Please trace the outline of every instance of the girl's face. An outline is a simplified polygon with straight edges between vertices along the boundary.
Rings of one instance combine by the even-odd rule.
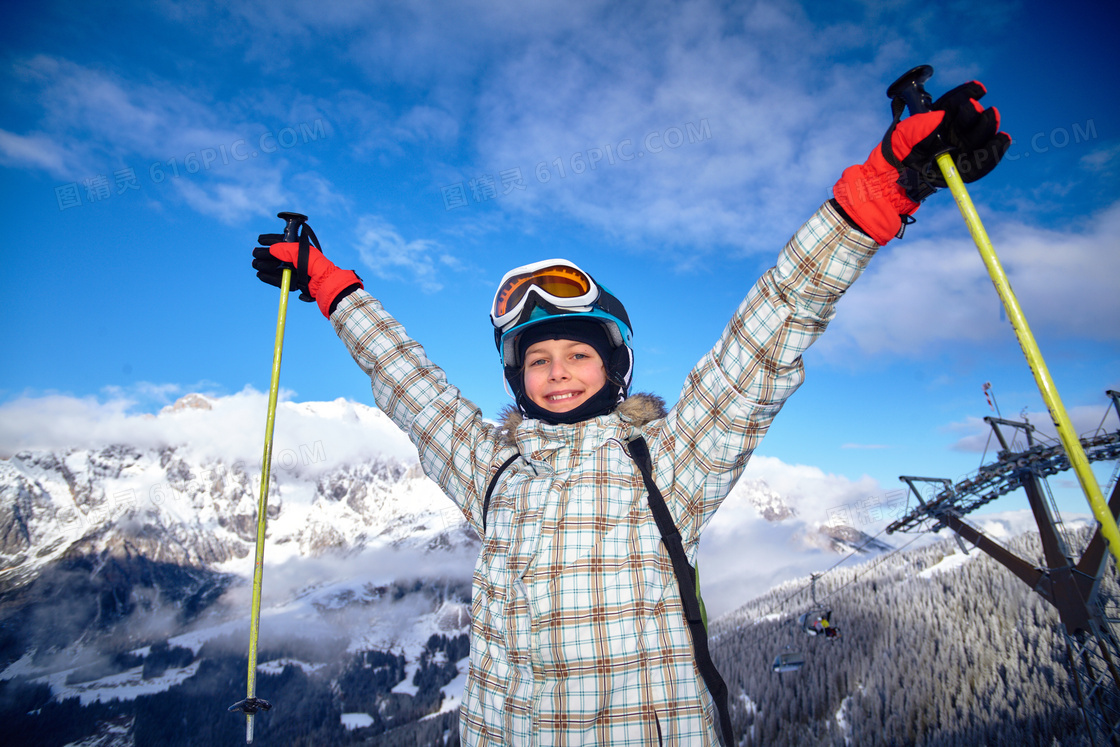
[[[591,345],[570,340],[542,340],[531,345],[526,352],[524,367],[524,381],[525,391],[531,401],[546,410],[559,413],[568,412],[583,404],[606,384],[607,376],[602,359]]]

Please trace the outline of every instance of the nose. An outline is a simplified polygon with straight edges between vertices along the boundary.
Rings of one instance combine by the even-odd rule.
[[[559,381],[569,378],[569,376],[565,362],[561,359],[554,359],[550,365],[549,378],[550,381]]]

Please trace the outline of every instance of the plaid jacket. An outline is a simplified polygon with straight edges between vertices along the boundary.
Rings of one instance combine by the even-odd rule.
[[[865,267],[879,245],[851,227],[826,203],[788,242],[775,265],[757,281],[714,346],[689,373],[675,407],[651,420],[633,415],[630,407],[576,425],[549,425],[526,419],[511,432],[488,423],[373,297],[361,290],[342,300],[330,320],[370,380],[377,405],[413,439],[426,473],[443,487],[483,539],[473,578],[470,671],[460,713],[461,740],[467,745],[718,745],[718,728],[712,702],[696,668],[674,574],[649,508],[640,472],[623,450],[628,439],[644,434],[653,459],[655,481],[664,493],[691,560],[702,530],[727,495],[782,404],[803,380],[801,354],[825,329],[838,299]],[[523,455],[504,473],[492,497],[484,534],[481,512],[483,494],[496,468],[516,450]]]

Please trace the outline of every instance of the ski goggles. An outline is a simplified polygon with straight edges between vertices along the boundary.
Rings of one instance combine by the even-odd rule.
[[[600,288],[589,275],[567,260],[551,259],[515,268],[504,276],[494,297],[491,314],[491,320],[496,328],[503,331],[513,322],[520,320],[526,309],[532,309],[536,302],[543,301],[555,309],[576,312],[590,310],[600,294]]]

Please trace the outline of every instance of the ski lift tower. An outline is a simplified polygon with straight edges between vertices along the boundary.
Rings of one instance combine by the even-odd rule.
[[[1108,567],[1108,548],[1099,526],[1079,559],[1075,561],[1069,543],[1061,531],[1061,521],[1043,485],[1043,478],[1071,468],[1062,445],[1036,443],[1032,424],[986,417],[1001,447],[996,461],[980,468],[977,473],[955,484],[944,478],[901,476],[919,505],[886,528],[888,533],[918,530],[936,532],[946,527],[952,529],[965,552],[962,537],[1004,565],[1057,610],[1067,645],[1068,663],[1089,736],[1094,745],[1120,745],[1120,643],[1115,632],[1119,623],[1114,605],[1101,590],[1101,580]],[[1026,493],[1038,527],[1046,567],[1038,567],[1018,556],[963,520],[964,516],[995,499],[1021,487]],[[1120,429],[1081,438],[1089,462],[1120,459]],[[1026,449],[1013,452],[1002,428],[1020,429],[1026,437]],[[1108,506],[1112,516],[1120,515],[1120,481],[1115,480]],[[1106,392],[1120,418],[1120,392],[1110,390]],[[923,497],[919,484],[934,485],[932,497]]]

